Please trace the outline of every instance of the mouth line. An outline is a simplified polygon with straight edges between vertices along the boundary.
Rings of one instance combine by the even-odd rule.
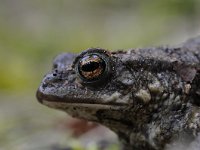
[[[107,102],[109,103],[102,103],[102,100],[100,99],[94,99],[96,100],[89,98],[85,99],[81,98],[67,97],[60,97],[53,95],[46,95],[38,91],[36,95],[37,98],[39,102],[43,104],[48,103],[54,104],[58,103],[68,105],[94,105],[111,106],[127,106],[127,104],[123,103]]]
[[[124,106],[118,105],[106,104],[92,103],[94,104],[88,103],[69,103],[61,102],[57,103],[50,101],[48,101],[44,100],[43,103],[45,105],[53,108],[66,110],[66,109],[71,107],[78,108],[96,109],[101,109],[108,110],[106,109],[118,110],[126,107],[128,106],[122,105]]]

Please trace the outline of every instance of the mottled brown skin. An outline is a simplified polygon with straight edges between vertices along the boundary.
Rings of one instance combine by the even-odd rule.
[[[127,51],[118,51],[112,52],[99,48],[90,48],[79,55],[71,54],[62,54],[56,57],[53,63],[53,70],[45,76],[37,92],[37,98],[41,103],[50,107],[62,110],[74,117],[80,118],[101,123],[115,132],[118,136],[124,150],[162,150],[169,143],[180,136],[185,135],[192,141],[200,130],[200,36],[188,41],[181,45],[176,47],[161,47],[151,48],[131,49]],[[96,54],[102,57],[106,63],[106,68],[103,74],[93,81],[87,79],[80,75],[80,71],[77,66],[83,57],[92,54]]]

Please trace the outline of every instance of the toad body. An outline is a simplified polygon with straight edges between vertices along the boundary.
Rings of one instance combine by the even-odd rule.
[[[200,130],[200,37],[189,40],[180,46],[174,47],[161,47],[151,48],[131,49],[127,51],[118,51],[112,52],[99,48],[91,48],[84,51],[80,55],[65,53],[60,55],[55,58],[52,71],[45,76],[37,92],[37,98],[39,102],[52,108],[63,110],[72,116],[75,117],[97,122],[106,126],[117,134],[124,150],[161,150],[165,148],[167,144],[183,135],[185,135],[192,140],[196,137]]]

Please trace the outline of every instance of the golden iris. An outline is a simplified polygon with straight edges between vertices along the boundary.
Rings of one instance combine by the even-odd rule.
[[[79,72],[80,75],[84,78],[88,80],[94,80],[99,78],[104,72],[105,71],[106,65],[105,61],[97,55],[93,54],[94,55],[88,55],[82,58],[79,62],[78,68]]]

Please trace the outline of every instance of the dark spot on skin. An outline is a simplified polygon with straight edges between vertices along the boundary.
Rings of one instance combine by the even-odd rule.
[[[198,91],[195,93],[194,92],[193,99],[193,103],[198,106],[200,106],[200,90]]]
[[[58,67],[58,64],[53,64],[53,67],[54,69]]]
[[[181,104],[175,104],[171,107],[171,111],[176,111],[181,110],[182,106]]]
[[[200,81],[200,75],[198,72],[194,80],[193,79],[192,88],[190,91],[190,95],[192,96],[192,103],[198,106],[200,106],[200,83],[199,85]]]
[[[53,76],[57,76],[57,74],[55,73],[53,73]]]
[[[44,88],[45,88],[49,85],[45,83],[41,86]]]
[[[129,143],[129,139],[125,133],[124,135],[124,133],[119,131],[117,134],[119,138],[124,140],[128,143]]]

